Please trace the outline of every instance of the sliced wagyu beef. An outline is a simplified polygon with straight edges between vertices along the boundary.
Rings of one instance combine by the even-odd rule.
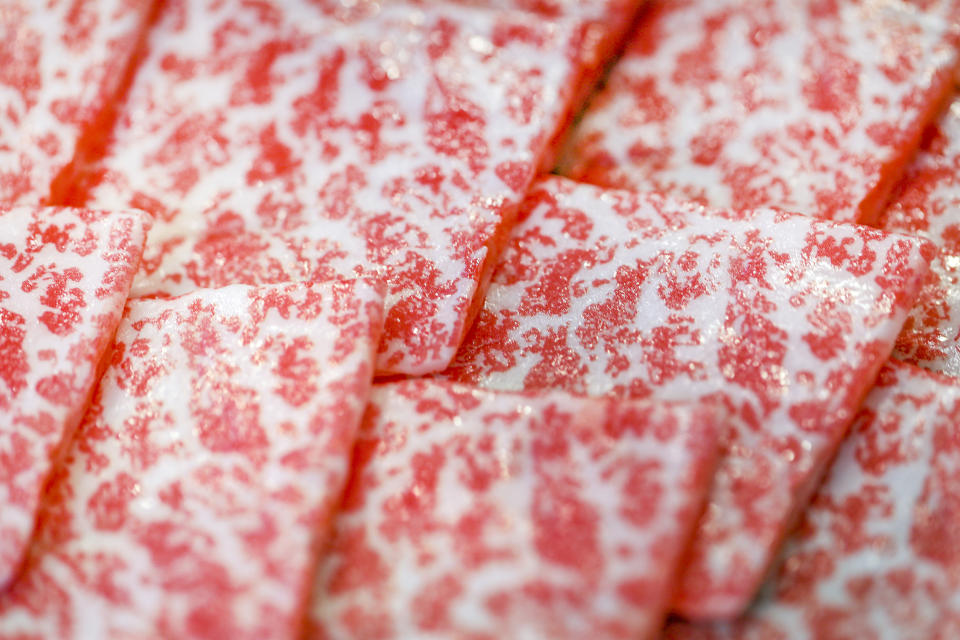
[[[555,388],[596,396],[723,399],[736,419],[706,516],[697,536],[675,607],[689,617],[733,615],[748,604],[795,513],[801,508],[852,419],[861,399],[889,354],[927,268],[932,249],[926,241],[852,225],[841,225],[769,210],[747,211],[715,210],[658,196],[603,189],[550,177],[534,186],[497,270],[483,308],[446,377],[503,390]]]
[[[937,125],[930,128],[920,152],[909,167],[879,223],[882,228],[927,237],[938,246],[938,254],[932,263],[930,275],[896,345],[895,357],[960,378],[960,98],[956,98]]]
[[[95,145],[109,132],[111,111],[120,94],[138,44],[145,34],[154,0],[107,0],[100,2],[84,2],[73,0],[4,0],[0,13],[0,202],[35,205],[50,202],[55,182],[87,145]]]
[[[960,635],[960,504],[956,490],[960,476],[960,388],[956,381],[901,363],[885,367],[823,484],[813,500],[795,537],[786,545],[783,566],[754,608],[736,624],[705,626],[674,624],[665,636],[671,640],[787,640],[815,638],[858,639],[950,639]]]
[[[111,341],[143,249],[145,219],[138,213],[108,213],[73,209],[16,207],[0,209],[0,590],[6,585],[23,557],[35,521],[40,494],[65,443],[69,441],[86,408],[99,373],[101,360]]]
[[[887,2],[883,0],[853,0],[848,2],[737,0],[654,0],[609,80],[576,132],[561,171],[567,176],[610,187],[628,187],[696,200],[712,206],[737,208],[772,207],[838,221],[873,221],[919,142],[923,127],[934,118],[950,90],[952,72],[957,65],[958,20],[950,13],[956,2]]]
[[[716,460],[718,432],[723,427],[715,407],[581,398],[559,392],[530,394],[493,392],[436,380],[418,379],[376,386],[355,451],[353,470],[332,542],[318,574],[310,638],[653,638],[658,634],[673,588],[681,555],[703,505]]]
[[[563,15],[549,20],[535,13],[432,3],[417,7],[403,2],[332,8],[207,1],[169,3],[153,32],[107,156],[77,185],[76,201],[133,205],[151,212],[157,218],[142,275],[134,287],[135,296],[175,295],[201,287],[321,279],[373,268],[382,271],[389,283],[388,313],[378,366],[382,372],[423,373],[447,366],[477,303],[485,273],[544,152],[565,118],[579,71],[583,18]]]
[[[129,301],[108,367],[64,467],[49,490],[23,573],[0,601],[0,636],[60,638],[293,638],[302,621],[316,562],[315,551],[322,543],[347,475],[350,454],[368,394],[376,345],[382,323],[383,288],[363,281],[207,289],[173,299]]]

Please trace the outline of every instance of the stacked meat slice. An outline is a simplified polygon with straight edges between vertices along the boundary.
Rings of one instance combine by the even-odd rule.
[[[144,217],[136,212],[105,212],[24,206],[0,210],[0,315],[0,565],[0,585],[7,586],[24,556],[43,488],[79,423],[102,369],[102,361],[120,317],[144,244]]]
[[[316,638],[503,637],[558,638],[645,638],[655,636],[672,593],[679,561],[702,506],[716,458],[719,423],[715,408],[652,403],[589,400],[564,394],[498,393],[438,381],[414,380],[379,386],[373,395],[332,546],[320,569],[313,613]]]
[[[260,4],[209,1],[172,4],[157,23],[106,157],[90,169],[87,187],[74,194],[76,201],[104,207],[141,206],[157,219],[134,295],[174,295],[201,287],[321,279],[375,270],[389,282],[388,315],[379,359],[381,372],[423,373],[442,369],[452,358],[483,280],[516,207],[569,112],[581,70],[585,24],[596,28],[596,21],[563,14],[548,21],[527,12],[431,2],[418,7],[399,2],[331,16],[302,2],[268,8]]]
[[[623,59],[612,72],[608,86],[588,112],[563,163],[564,174],[598,184],[669,193],[720,207],[770,206],[839,221],[874,221],[919,141],[923,129],[949,94],[957,55],[957,24],[954,0],[924,3],[849,0],[840,2],[739,0],[650,0],[649,14],[640,24]]]
[[[169,300],[131,301],[113,347],[111,362],[61,473],[50,488],[24,574],[0,602],[0,636],[135,638],[186,637],[250,638],[293,637],[299,626],[310,585],[316,549],[321,545],[347,474],[350,453],[371,379],[375,346],[382,326],[382,291],[359,280],[352,283],[278,285],[252,288],[241,286],[195,293]]]
[[[960,3],[955,0],[648,0],[141,0],[12,2],[0,6],[0,491],[0,637],[23,639],[271,638],[710,638],[952,637],[960,634],[955,525],[960,483],[958,386],[940,373],[957,374],[960,102],[948,105],[960,59]]]
[[[930,129],[921,151],[911,165],[879,223],[883,228],[927,237],[938,246],[938,254],[932,264],[931,274],[897,344],[897,357],[955,377],[960,376],[960,215],[960,97],[956,97],[938,124]]]
[[[62,188],[69,180],[74,160],[101,144],[133,70],[130,64],[136,55],[154,8],[155,0],[107,0],[95,2],[48,0],[41,3],[30,0],[4,0],[0,13],[0,130],[0,200],[4,204],[38,204],[55,200],[53,192]]]
[[[721,398],[732,412],[731,432],[710,505],[696,540],[677,603],[682,612],[697,617],[727,615],[742,610],[751,599],[782,536],[817,481],[894,342],[924,276],[930,247],[924,241],[767,210],[739,211],[710,210],[658,196],[609,191],[553,177],[535,185],[494,278],[485,305],[447,376],[494,389],[562,388],[575,393],[618,397]]]
[[[794,540],[786,547],[780,575],[745,618],[733,624],[698,627],[676,623],[665,634],[672,640],[749,640],[817,638],[953,638],[960,630],[958,531],[960,520],[957,483],[960,470],[960,387],[956,382],[902,363],[887,365],[864,405],[825,482],[814,499]]]

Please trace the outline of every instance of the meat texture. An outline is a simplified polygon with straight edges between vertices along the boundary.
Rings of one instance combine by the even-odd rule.
[[[55,182],[87,145],[97,145],[109,131],[109,118],[138,45],[145,32],[154,0],[109,0],[94,2],[78,0],[4,0],[0,12],[0,203],[25,205],[56,204],[51,197]]]
[[[785,530],[805,503],[892,346],[916,295],[934,249],[926,241],[853,225],[843,225],[767,210],[746,211],[712,210],[658,196],[605,190],[552,177],[536,184],[523,208],[522,217],[496,271],[484,307],[445,377],[502,390],[557,388],[594,396],[723,399],[736,420],[706,516],[698,534],[676,605],[683,614],[696,617],[729,616],[741,611],[754,595]]]
[[[100,372],[99,365],[117,326],[143,248],[146,220],[138,213],[24,207],[0,208],[0,439],[0,590],[7,585],[22,559],[34,524],[41,492],[66,442],[70,439],[85,410]]]
[[[383,289],[374,283],[357,281],[208,289],[172,299],[129,301],[106,373],[62,469],[48,491],[24,571],[10,591],[0,597],[0,636],[7,638],[229,638],[234,639],[293,638],[302,624],[319,546],[323,544],[347,476],[349,457],[372,381],[375,348],[382,323]]]
[[[632,37],[626,54],[615,67],[605,91],[595,100],[578,130],[560,170],[567,176],[609,187],[627,187],[693,199],[712,206],[739,208],[771,207],[831,220],[870,222],[876,218],[918,144],[924,126],[933,120],[950,91],[960,29],[955,0],[924,2],[853,0],[846,2],[742,0],[654,0]]]
[[[930,129],[920,153],[910,166],[879,223],[882,228],[926,237],[937,245],[938,251],[917,303],[897,341],[895,357],[955,377],[960,377],[960,96],[953,102],[938,124]]]
[[[474,638],[654,638],[659,633],[686,542],[700,512],[713,471],[721,422],[715,407],[577,398],[560,392],[527,394],[499,393],[438,381],[419,379],[376,386],[354,457],[354,466],[332,546],[320,569],[314,601],[312,638]]]
[[[786,640],[816,638],[860,640],[947,640],[960,636],[960,508],[956,488],[960,472],[960,441],[955,430],[960,422],[960,388],[956,381],[901,363],[886,366],[855,422],[851,436],[842,447],[828,477],[814,499],[796,536],[787,545],[783,568],[764,591],[764,596],[744,619],[734,624],[707,626],[672,624],[665,635],[668,640]]]
[[[112,207],[133,205],[151,212],[156,220],[143,271],[133,290],[136,296],[173,295],[201,287],[323,279],[376,269],[389,281],[388,311],[378,370],[411,374],[440,370],[449,363],[479,299],[495,254],[539,163],[568,114],[581,67],[585,18],[563,14],[551,19],[529,12],[439,3],[318,3],[265,4],[207,0],[193,3],[171,1],[158,22],[106,157],[84,174],[76,189],[76,200]]]

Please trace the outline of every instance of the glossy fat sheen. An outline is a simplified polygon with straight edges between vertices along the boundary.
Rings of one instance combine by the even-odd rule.
[[[68,442],[82,416],[98,376],[98,366],[116,327],[142,252],[145,233],[143,217],[138,213],[19,207],[0,209],[0,434],[0,587],[5,587],[23,557],[34,523],[42,490],[64,443]]]
[[[880,223],[883,228],[927,237],[937,245],[938,253],[931,266],[931,272],[897,342],[895,356],[900,359],[960,378],[960,98],[956,98],[937,126],[930,131],[923,147],[908,169]]]
[[[486,391],[445,382],[421,379],[376,386],[358,443],[352,476],[330,549],[321,566],[314,600],[312,638],[476,638],[623,638],[648,639],[658,635],[685,544],[700,512],[714,466],[721,421],[713,407],[586,399],[559,393],[518,394]]]
[[[0,10],[0,141],[0,202],[35,205],[48,200],[55,177],[74,157],[82,138],[99,133],[91,130],[100,115],[113,101],[128,62],[145,25],[153,0],[109,0],[93,2],[70,0],[3,0]]]
[[[561,167],[565,175],[610,187],[627,187],[693,199],[713,206],[738,208],[773,207],[837,221],[874,220],[923,131],[950,90],[951,72],[957,65],[957,2],[908,2],[896,0],[855,0],[843,2],[740,0],[653,0],[624,57],[618,62],[603,93],[592,104]]]
[[[819,488],[799,530],[786,547],[783,568],[742,622],[732,625],[705,626],[673,625],[665,636],[670,640],[786,640],[817,638],[869,640],[951,640],[960,634],[960,512],[956,490],[960,464],[960,443],[955,432],[960,421],[960,387],[953,381],[901,363],[886,366],[866,401],[823,486]]]
[[[476,297],[486,259],[568,111],[576,82],[584,19],[575,16],[546,19],[535,14],[440,4],[371,3],[281,7],[211,1],[170,3],[150,37],[149,54],[139,70],[108,155],[92,177],[96,183],[87,200],[105,206],[133,205],[154,213],[156,222],[134,295],[178,294],[200,287],[323,279],[374,268],[389,281],[388,314],[378,365],[380,372],[424,373],[446,367],[463,335],[468,309]]]
[[[24,574],[0,600],[0,637],[85,638],[250,638],[293,637],[302,620],[317,550],[327,535],[330,515],[342,491],[352,446],[372,377],[374,352],[382,321],[383,289],[363,281],[204,290],[175,299],[131,301],[117,335],[112,360],[60,475],[48,492]]]
[[[657,196],[611,191],[550,177],[534,186],[491,284],[486,303],[447,376],[487,388],[511,390],[557,388],[588,395],[649,396],[678,400],[716,396],[728,404],[738,419],[676,604],[685,614],[698,617],[734,615],[749,603],[794,512],[801,508],[892,345],[925,275],[932,248],[924,241],[857,226],[840,225],[767,210],[751,212],[711,211]]]

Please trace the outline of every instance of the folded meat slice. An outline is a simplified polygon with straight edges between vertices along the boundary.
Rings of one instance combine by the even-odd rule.
[[[897,342],[894,354],[897,358],[960,378],[960,96],[957,96],[936,126],[931,127],[920,152],[909,167],[892,200],[878,223],[882,228],[926,237],[937,245],[938,252],[931,266],[931,272]]]
[[[0,434],[0,591],[6,586],[23,557],[35,521],[40,494],[65,443],[69,441],[88,404],[102,358],[115,330],[144,246],[144,217],[134,212],[103,212],[55,208],[0,208]]]
[[[947,640],[960,634],[960,513],[956,487],[960,472],[960,442],[955,431],[960,421],[960,386],[956,381],[903,363],[887,365],[857,418],[849,439],[844,443],[824,484],[820,487],[796,535],[786,544],[783,567],[745,618],[735,624],[708,626],[673,624],[664,637],[673,640],[783,640],[818,638]]]
[[[956,0],[925,2],[889,2],[885,0],[853,0],[845,2],[740,0],[652,0],[624,55],[576,132],[560,170],[567,176],[609,187],[627,187],[697,200],[712,206],[737,208],[772,207],[838,221],[873,222],[918,144],[923,129],[936,115],[950,91],[960,31]]]
[[[932,248],[926,241],[853,225],[842,225],[769,210],[745,211],[715,210],[658,196],[603,189],[550,177],[534,186],[494,277],[483,308],[450,369],[443,375],[459,381],[504,390],[555,388],[596,396],[650,396],[675,400],[719,396],[737,418],[675,607],[689,617],[712,617],[736,614],[748,604],[796,511],[803,506],[881,365],[887,358],[926,271]]]
[[[314,596],[312,638],[654,638],[659,633],[684,548],[702,507],[714,467],[721,416],[713,406],[580,398],[559,392],[519,394],[493,392],[436,380],[418,379],[376,386],[355,452],[353,469],[341,512],[337,515],[333,542],[321,564]]]
[[[583,18],[564,15],[549,19],[532,13],[446,4],[368,3],[325,13],[322,8],[212,1],[169,3],[157,23],[107,155],[75,186],[74,201],[133,205],[153,213],[156,219],[143,272],[134,287],[137,297],[179,294],[201,287],[316,279],[355,274],[359,269],[380,268],[389,282],[388,313],[378,366],[382,372],[422,373],[447,366],[475,308],[500,241],[572,99],[579,70]]]
[[[85,145],[94,144],[107,133],[109,115],[120,92],[139,41],[144,35],[154,1],[106,0],[102,2],[84,2],[77,0],[4,0],[0,13],[0,203],[33,205],[56,202],[51,193],[54,183]]]
[[[209,289],[173,299],[130,301],[117,334],[111,362],[70,452],[66,466],[49,489],[23,573],[0,601],[0,637],[89,638],[293,638],[302,623],[317,556],[347,476],[349,457],[372,379],[375,348],[382,321],[382,287],[363,281]]]

